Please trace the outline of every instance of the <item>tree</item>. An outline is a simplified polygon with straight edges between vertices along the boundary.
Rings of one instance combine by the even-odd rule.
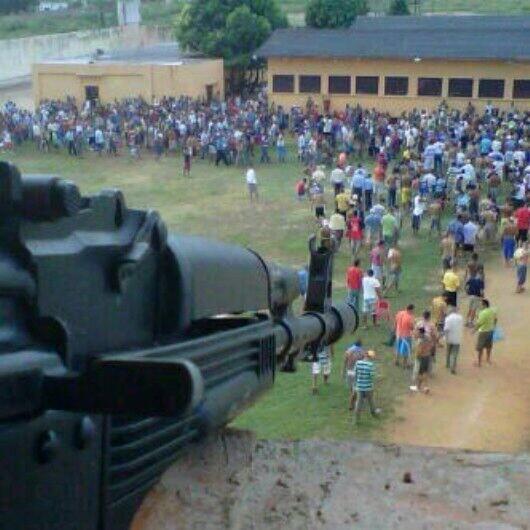
[[[305,19],[308,26],[316,28],[346,28],[350,26],[358,15],[362,15],[368,13],[368,7],[367,0],[310,0],[306,8]]]
[[[32,8],[37,4],[37,0],[0,0],[0,14],[2,15],[16,13],[30,10]]]
[[[389,15],[410,15],[410,13],[407,0],[392,0],[388,12]]]
[[[287,20],[276,0],[192,0],[184,7],[177,24],[176,35],[182,47],[213,57],[222,57],[229,72],[229,90],[234,93],[241,93],[249,89],[259,81],[259,71],[264,65],[253,57],[253,53],[267,38],[274,29],[287,26]]]

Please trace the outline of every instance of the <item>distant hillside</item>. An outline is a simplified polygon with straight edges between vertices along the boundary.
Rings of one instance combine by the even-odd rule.
[[[443,13],[482,14],[530,14],[530,0],[418,0],[418,4],[419,14]],[[291,24],[296,25],[304,25],[304,9],[309,0],[281,0],[281,5],[289,16]],[[382,14],[386,13],[391,0],[369,0],[370,8],[372,12]],[[414,0],[409,0],[410,11],[414,14]]]

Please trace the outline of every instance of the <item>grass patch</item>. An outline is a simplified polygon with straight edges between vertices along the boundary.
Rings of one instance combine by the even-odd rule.
[[[62,11],[41,13],[37,12],[16,14],[4,16],[0,16],[0,39],[8,39],[39,35],[43,35],[106,28],[118,25],[116,8],[111,4],[110,8],[105,11],[102,18],[95,7],[73,9]],[[174,18],[180,10],[182,5],[180,0],[175,0],[167,6],[163,0],[154,2],[143,3],[141,7],[142,24],[150,26],[167,26],[174,25]]]
[[[452,13],[456,12],[463,13],[490,14],[494,13],[503,14],[522,14],[530,12],[530,0],[421,0],[421,14],[430,13]],[[284,10],[289,16],[290,21],[294,25],[299,25],[302,20],[308,0],[282,0],[281,4]],[[369,10],[378,13],[386,13],[392,0],[368,0]],[[410,13],[414,13],[414,2],[409,0]]]
[[[29,145],[8,156],[24,172],[56,174],[74,180],[85,194],[108,188],[121,188],[129,206],[159,210],[171,231],[203,235],[251,247],[268,259],[287,265],[298,267],[308,262],[307,237],[315,227],[314,219],[307,204],[294,200],[294,184],[302,172],[292,152],[288,164],[257,165],[257,172],[261,199],[258,205],[250,205],[246,193],[243,168],[215,168],[205,162],[193,162],[191,180],[181,176],[182,158],[167,157],[156,163],[148,154],[141,162],[134,162],[126,156],[111,159],[88,153],[81,159],[73,159],[62,152],[42,155]],[[378,377],[376,395],[377,405],[383,408],[383,418],[374,420],[365,415],[359,427],[353,427],[347,408],[348,391],[340,375],[344,348],[354,340],[349,336],[336,346],[330,385],[322,388],[318,397],[310,394],[310,365],[300,362],[296,374],[278,374],[276,385],[264,398],[235,421],[237,427],[252,429],[262,438],[306,438],[310,437],[344,439],[354,435],[362,438],[375,437],[383,422],[391,418],[397,401],[408,388],[410,374],[393,366],[391,350],[381,344],[388,338],[389,328],[383,324],[380,329],[357,333],[364,343],[378,351]],[[407,227],[403,235],[404,260],[403,294],[391,299],[392,309],[414,302],[420,311],[432,299],[432,292],[421,287],[435,283],[438,272],[438,254],[425,234],[413,240]],[[335,263],[335,299],[341,299],[345,296],[344,275],[350,256],[344,247]],[[363,254],[363,265],[367,261]]]

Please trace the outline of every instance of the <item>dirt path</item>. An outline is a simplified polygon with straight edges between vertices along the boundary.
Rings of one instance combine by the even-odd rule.
[[[430,383],[431,395],[406,395],[397,409],[398,420],[388,427],[386,434],[388,440],[397,443],[493,451],[514,452],[530,448],[530,293],[514,295],[515,278],[514,271],[505,269],[498,259],[486,271],[487,278],[486,294],[499,313],[499,322],[506,336],[505,340],[494,345],[493,366],[474,367],[475,355],[474,351],[475,337],[468,329],[465,333],[465,339],[459,361],[459,373],[454,377],[445,370],[445,351],[439,350],[435,379]],[[466,299],[461,310],[468,310]]]

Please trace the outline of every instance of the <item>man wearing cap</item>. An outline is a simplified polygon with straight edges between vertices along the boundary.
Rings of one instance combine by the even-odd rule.
[[[376,354],[372,349],[365,352],[363,358],[355,363],[354,387],[357,397],[355,405],[354,418],[354,423],[358,422],[364,403],[368,402],[371,414],[375,417],[380,413],[380,410],[375,408],[373,397],[375,374],[375,368],[374,361]]]

